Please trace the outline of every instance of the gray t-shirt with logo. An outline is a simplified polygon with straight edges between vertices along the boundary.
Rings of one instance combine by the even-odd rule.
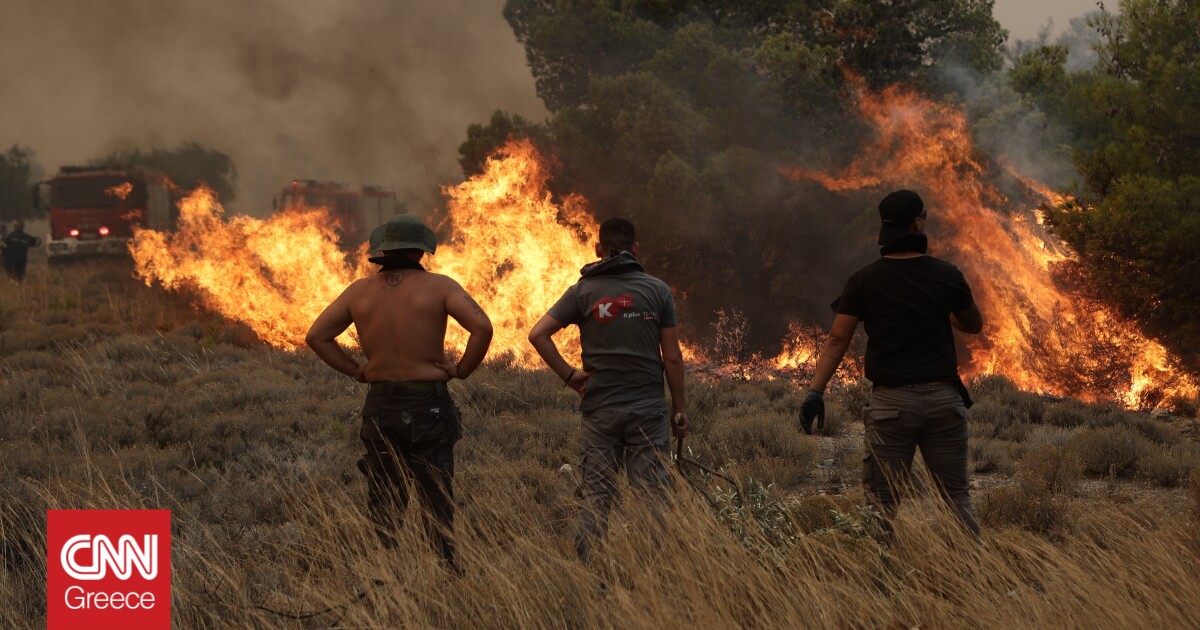
[[[661,329],[678,326],[671,289],[662,281],[646,273],[631,255],[624,253],[584,268],[582,278],[565,292],[548,314],[565,327],[574,324],[579,326],[584,370],[593,372],[580,407],[583,412],[627,406],[632,403],[664,399],[663,368],[660,347]]]

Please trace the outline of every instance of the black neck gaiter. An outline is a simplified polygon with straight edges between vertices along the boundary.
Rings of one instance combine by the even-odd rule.
[[[928,248],[928,240],[927,235],[914,232],[903,236],[880,249],[880,254],[885,255],[902,252],[913,252],[925,254]]]

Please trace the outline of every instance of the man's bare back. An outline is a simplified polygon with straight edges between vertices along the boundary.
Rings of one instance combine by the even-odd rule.
[[[492,330],[490,322],[483,310],[456,281],[446,276],[417,269],[396,269],[380,272],[352,284],[316,319],[306,340],[322,359],[336,369],[365,382],[414,381],[445,381],[455,377],[465,378],[482,360],[490,341]],[[443,351],[448,316],[452,317],[472,335],[458,365],[450,362]],[[359,367],[334,341],[352,322],[355,326],[368,363]]]

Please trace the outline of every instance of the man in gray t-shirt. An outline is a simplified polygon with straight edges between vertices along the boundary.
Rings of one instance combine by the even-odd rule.
[[[581,461],[582,501],[576,539],[576,549],[583,562],[589,562],[596,542],[604,536],[620,469],[625,468],[632,487],[645,498],[657,522],[668,479],[663,460],[669,456],[670,432],[683,436],[688,428],[683,381],[683,361],[676,331],[676,313],[670,288],[660,280],[646,273],[636,258],[638,247],[633,224],[624,218],[612,218],[601,225],[597,253],[602,259],[581,269],[581,279],[569,289],[531,331],[528,339],[548,366],[582,397]],[[583,367],[576,369],[565,361],[551,337],[570,324],[580,328]],[[667,413],[663,386],[664,374],[671,393],[673,424]]]

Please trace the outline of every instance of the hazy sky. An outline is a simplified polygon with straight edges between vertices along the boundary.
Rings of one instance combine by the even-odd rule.
[[[1066,29],[1071,18],[1078,17],[1098,9],[1096,0],[995,0],[994,17],[1009,31],[1010,39],[1032,39],[1051,17],[1054,23],[1054,33],[1059,33]],[[1117,0],[1109,0],[1105,6],[1111,11],[1117,9]]]
[[[46,171],[92,159],[118,148],[169,146],[193,139],[231,154],[240,172],[238,210],[251,213],[268,212],[272,196],[291,178],[304,177],[386,185],[428,207],[436,201],[436,185],[460,179],[456,149],[471,122],[484,122],[497,107],[538,120],[545,116],[524,61],[524,53],[500,13],[505,0],[135,0],[6,0],[0,31],[0,149],[16,143],[33,148]],[[996,0],[995,15],[1015,38],[1031,38],[1051,16],[1060,32],[1072,18],[1096,8],[1092,0]]]

